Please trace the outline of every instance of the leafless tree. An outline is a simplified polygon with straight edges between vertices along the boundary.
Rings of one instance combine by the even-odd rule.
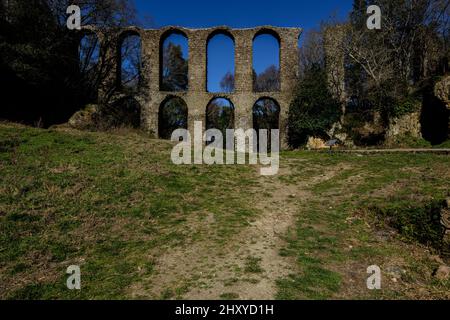
[[[235,85],[235,81],[234,74],[230,73],[232,72],[227,72],[220,82],[220,86],[223,92],[228,92],[226,93],[232,92],[234,91]]]
[[[302,46],[299,48],[300,78],[304,77],[306,71],[314,66],[320,67],[321,68],[325,66],[325,58],[324,47],[323,30],[321,29],[317,30],[313,29],[306,33],[303,42]]]

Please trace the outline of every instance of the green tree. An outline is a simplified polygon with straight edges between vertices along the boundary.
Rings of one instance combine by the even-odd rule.
[[[162,81],[162,91],[186,91],[188,87],[188,62],[184,59],[181,45],[176,45],[169,41],[169,44],[163,48],[163,58]]]
[[[332,125],[339,120],[341,109],[341,103],[334,98],[329,90],[326,72],[320,67],[314,66],[306,71],[304,77],[298,84],[295,97],[290,107],[288,119],[289,143],[292,147],[298,147],[305,144],[309,136],[327,138],[331,138],[327,132],[331,129]]]
[[[98,63],[94,72],[92,67],[80,68],[78,50],[80,39],[76,32],[68,30],[66,26],[66,10],[69,4],[79,4],[82,10],[82,25],[93,24],[105,30],[105,48],[109,45],[108,39],[117,27],[135,23],[133,6],[130,1],[120,0],[87,0],[82,1],[56,0],[33,0],[25,1],[11,0],[2,2],[3,9],[0,15],[0,79],[4,93],[0,110],[0,118],[47,126],[66,121],[76,111],[83,107],[86,103],[95,102],[98,85],[114,71],[114,64],[103,56],[98,57]],[[88,41],[91,48],[87,50],[89,56],[95,54],[98,41]],[[89,61],[91,57],[84,57]],[[103,55],[106,50],[101,50]]]
[[[265,70],[261,74],[257,74],[255,70],[253,70],[253,91],[258,92],[263,92],[280,91],[280,74],[279,70],[275,65],[271,65]]]
[[[188,111],[187,107],[185,103],[182,99],[177,97],[173,97],[164,103],[160,110],[159,115],[159,137],[163,139],[170,139],[172,134],[176,129],[180,129],[182,128],[187,129],[188,123]]]

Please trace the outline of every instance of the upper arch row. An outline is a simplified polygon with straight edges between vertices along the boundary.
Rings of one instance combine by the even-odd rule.
[[[199,46],[204,41],[205,48],[209,46],[209,41],[217,35],[224,35],[228,37],[236,44],[236,38],[242,47],[242,41],[254,41],[260,35],[269,34],[278,42],[278,60],[279,58],[278,70],[281,70],[282,54],[283,48],[286,48],[286,42],[282,40],[287,38],[287,43],[293,44],[292,42],[297,41],[301,33],[301,28],[283,28],[268,26],[244,29],[235,29],[225,26],[202,29],[194,29],[179,27],[168,26],[160,29],[143,29],[136,27],[131,27],[123,28],[116,32],[114,38],[116,39],[111,43],[106,45],[106,50],[110,50],[110,48],[116,46],[115,50],[119,50],[122,46],[123,41],[130,36],[138,36],[144,42],[150,42],[154,46],[158,45],[160,52],[159,60],[163,58],[163,51],[164,43],[171,35],[178,34],[186,38],[187,43],[191,40],[195,40],[195,46]],[[96,35],[100,42],[100,50],[103,50],[102,45],[103,34],[101,30],[94,27],[84,27],[80,34],[81,36],[89,34]],[[162,60],[160,60],[159,80],[159,84],[160,91],[187,91],[185,90],[166,90],[163,84]],[[280,91],[281,84],[281,77],[278,81],[277,87],[272,90],[259,90],[255,89],[252,91]],[[121,72],[119,71],[117,75],[118,84],[121,80]],[[208,82],[206,84],[206,91],[208,91]],[[140,50],[144,50],[141,45]],[[117,60],[120,65],[121,60]],[[117,58],[121,59],[119,54]]]
[[[263,26],[252,28],[245,28],[241,29],[231,28],[227,26],[220,26],[212,28],[195,29],[173,26],[168,26],[158,29],[144,29],[136,27],[129,27],[123,28],[118,32],[118,36],[122,37],[130,35],[138,35],[142,37],[148,34],[158,34],[160,38],[164,38],[167,35],[173,33],[178,33],[182,34],[188,38],[191,36],[201,33],[207,35],[207,39],[213,38],[212,37],[217,34],[222,33],[229,35],[233,39],[238,33],[249,33],[253,35],[253,39],[261,34],[272,34],[280,43],[284,34],[293,32],[297,34],[297,38],[299,37],[302,30],[301,28],[287,28],[268,26]],[[98,34],[100,30],[93,26],[86,26],[81,30],[88,31]]]
[[[130,27],[122,28],[117,34],[119,39],[132,35],[137,35],[143,38],[149,34],[158,37],[162,42],[168,36],[174,33],[182,34],[188,39],[199,34],[204,34],[207,41],[218,34],[226,34],[234,40],[239,34],[251,34],[253,39],[262,34],[269,34],[273,36],[281,43],[284,34],[289,33],[295,33],[297,40],[303,30],[300,28],[294,28],[266,26],[262,26],[254,28],[245,28],[241,29],[231,28],[227,26],[220,26],[212,28],[195,29],[173,26],[169,26],[158,29],[144,29],[136,27]],[[88,32],[100,35],[101,31],[93,26],[84,26],[81,32]]]

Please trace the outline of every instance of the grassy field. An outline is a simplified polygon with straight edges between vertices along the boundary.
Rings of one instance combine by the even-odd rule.
[[[171,142],[149,139],[139,132],[88,133],[65,129],[43,130],[3,123],[0,129],[0,299],[102,299],[329,299],[450,299],[450,282],[437,280],[431,275],[439,263],[435,210],[450,194],[450,157],[445,155],[409,154],[384,154],[372,155],[319,153],[300,151],[282,153],[280,174],[273,177],[261,177],[258,166],[175,166],[170,161]],[[366,288],[367,266],[379,265],[383,274],[381,290],[371,291]],[[82,290],[73,291],[66,289],[66,268],[71,265],[80,265]]]

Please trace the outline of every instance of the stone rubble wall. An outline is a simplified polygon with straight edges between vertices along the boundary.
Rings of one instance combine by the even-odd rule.
[[[280,115],[279,124],[282,147],[287,147],[287,125],[288,111],[293,95],[298,75],[298,41],[302,31],[300,28],[282,28],[266,26],[244,29],[233,29],[225,26],[221,27],[200,29],[193,29],[171,26],[158,29],[141,29],[132,27],[120,30],[116,48],[105,48],[115,54],[123,35],[140,35],[142,46],[142,89],[134,98],[142,104],[141,122],[144,129],[155,136],[158,136],[158,116],[161,105],[171,97],[179,97],[184,100],[188,108],[188,129],[193,130],[193,121],[201,121],[206,122],[206,108],[210,101],[216,98],[225,98],[230,100],[235,109],[235,128],[249,129],[253,127],[253,106],[260,98],[270,98],[276,101],[280,108]],[[235,48],[235,91],[231,93],[211,93],[207,91],[207,47],[209,39],[216,34],[227,34],[234,40]],[[252,58],[253,40],[258,34],[273,34],[279,40],[280,48],[280,71],[281,89],[277,92],[253,93]],[[185,35],[188,41],[189,52],[188,67],[189,84],[187,92],[165,92],[160,90],[161,48],[165,39],[173,33]],[[113,86],[115,82],[113,76],[103,87]],[[103,88],[99,93],[100,100],[103,93],[107,91]]]

